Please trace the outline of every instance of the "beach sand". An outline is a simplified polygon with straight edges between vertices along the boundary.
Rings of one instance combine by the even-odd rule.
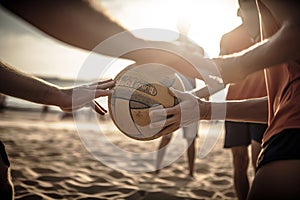
[[[12,177],[15,188],[16,199],[130,199],[134,200],[143,199],[161,199],[165,200],[180,199],[236,199],[232,182],[232,167],[230,151],[222,149],[223,141],[222,136],[211,152],[203,159],[197,157],[195,163],[195,179],[188,178],[188,172],[187,159],[185,154],[169,166],[163,168],[158,176],[151,172],[145,173],[132,173],[113,169],[103,164],[92,156],[81,143],[72,118],[61,119],[61,113],[48,113],[44,115],[39,112],[25,112],[6,110],[0,114],[0,138],[5,144],[11,163]],[[134,147],[134,151],[145,151],[145,146],[142,142],[132,145],[130,139],[125,141],[123,137],[118,137],[115,133],[114,142],[129,149]],[[152,142],[152,148],[158,146],[159,139]],[[102,121],[103,126],[112,126],[108,121]],[[107,129],[107,134],[114,135]],[[197,150],[199,147],[199,142],[197,142]],[[198,141],[202,140],[200,135]],[[104,146],[102,151],[106,151]]]

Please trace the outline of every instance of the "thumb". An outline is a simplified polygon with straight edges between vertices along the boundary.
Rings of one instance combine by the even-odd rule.
[[[179,99],[184,99],[184,92],[182,92],[171,87],[170,88],[171,94],[178,98]]]
[[[110,96],[115,92],[112,90],[105,90],[99,89],[95,91],[95,95],[94,98],[97,98],[105,96]]]

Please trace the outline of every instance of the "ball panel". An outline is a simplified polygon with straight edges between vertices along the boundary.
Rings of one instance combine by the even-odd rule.
[[[174,106],[176,96],[175,98],[169,91],[169,89],[162,85],[158,83],[149,83],[147,84],[142,86],[136,89],[132,94],[131,99],[142,102],[147,103],[150,107],[156,104],[160,104],[164,106],[165,107],[169,107]]]
[[[163,129],[161,128],[151,128],[149,127],[151,120],[150,116],[149,115],[150,108],[147,108],[143,109],[131,109],[131,111],[132,119],[134,120],[136,127],[143,136],[143,139],[148,139],[146,140],[154,139],[161,136],[160,135],[159,132]],[[166,118],[162,118],[163,121]]]
[[[108,98],[117,98],[126,100],[130,100],[131,97],[133,92],[134,92],[135,89],[130,88],[116,85],[114,88],[114,94],[110,97]]]
[[[147,109],[130,109],[131,115],[132,118],[134,122],[138,125],[144,127],[142,126],[146,126],[150,124],[151,120],[149,116],[149,108],[145,108]]]
[[[177,98],[170,94],[169,89],[161,85],[156,83],[151,83],[153,84],[147,84],[144,88],[143,86],[134,91],[130,100],[130,109],[132,118],[135,123],[143,129],[151,123],[151,120],[149,114],[150,108],[152,107],[161,105],[166,108],[166,107],[170,107],[176,105],[178,102]],[[146,135],[153,134],[153,129],[152,132],[149,129],[148,127]],[[142,134],[145,135],[144,131],[141,131]],[[137,129],[141,130],[141,128]],[[144,107],[147,106],[148,104],[148,107]],[[142,106],[140,107],[137,106]]]
[[[161,128],[151,128],[148,126],[139,126],[137,125],[138,130],[142,133],[143,137],[142,139],[145,140],[150,140],[155,139],[161,136],[160,131],[163,129]]]
[[[154,99],[150,96],[142,92],[136,90],[136,91],[133,92],[130,99],[130,108],[142,108],[144,107],[149,108],[154,105],[159,104],[160,104],[160,102]],[[140,103],[144,105],[142,107],[138,107]]]
[[[125,133],[130,133],[131,136],[136,137],[142,137],[142,135],[137,128],[136,129],[135,123],[132,119],[131,114],[129,109],[129,105],[128,100],[121,99],[117,98],[112,99],[113,103],[111,109],[112,107],[112,112],[114,117],[113,120],[119,130],[121,130]]]

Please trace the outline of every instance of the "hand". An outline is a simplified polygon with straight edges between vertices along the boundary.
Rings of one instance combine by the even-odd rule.
[[[58,105],[63,111],[71,112],[71,111],[84,107],[90,107],[100,114],[103,115],[107,112],[103,107],[101,107],[99,103],[94,100],[95,99],[99,97],[112,95],[113,91],[111,90],[106,90],[113,87],[115,83],[112,79],[104,81],[98,82],[96,82],[88,85],[84,85],[78,86],[71,88],[60,88],[60,98],[56,97],[59,100]]]
[[[131,51],[124,55],[126,57],[136,57],[136,64],[157,63],[168,66],[176,70],[182,74],[188,77],[201,79],[208,84],[213,85],[209,87],[214,87],[215,82],[222,83],[222,81],[218,66],[216,64],[212,59],[204,58],[199,49],[200,47],[196,45],[191,46],[193,50],[188,50],[184,47],[187,45],[183,45],[177,42],[152,42],[148,42],[144,44],[145,48],[136,49],[135,51]]]
[[[181,127],[187,126],[188,125],[193,122],[200,120],[199,102],[197,97],[192,94],[188,92],[183,92],[170,88],[174,95],[178,98],[180,103],[177,105],[173,107],[167,108],[155,109],[151,110],[149,114],[151,119],[151,122],[150,127],[153,128],[161,128],[166,127],[160,132],[164,135],[165,135],[174,131]]]

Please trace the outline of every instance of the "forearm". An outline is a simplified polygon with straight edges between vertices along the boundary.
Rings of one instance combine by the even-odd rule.
[[[31,0],[2,0],[2,5],[42,31],[55,38],[68,44],[90,51],[109,56],[128,59],[135,61],[140,64],[155,62],[172,66],[180,72],[188,76],[195,77],[200,77],[196,70],[191,67],[190,70],[184,70],[185,66],[192,66],[182,56],[182,52],[180,47],[168,42],[163,42],[147,41],[136,37],[117,22],[113,20],[97,2],[90,0],[86,1],[82,0],[62,0],[58,1],[44,0],[37,1]]]
[[[200,98],[207,98],[212,95],[220,91],[226,87],[224,84],[217,84],[219,85],[215,85],[215,87],[210,87],[206,86],[199,89],[193,90],[192,93],[196,96]]]
[[[24,1],[20,0],[3,0],[2,5],[42,31],[55,38],[70,45],[90,51],[113,57],[122,58],[133,60],[139,63],[146,63],[155,61],[159,59],[159,61],[174,59],[175,56],[173,54],[158,50],[161,46],[164,50],[164,46],[168,43],[160,42],[148,42],[135,36],[116,21],[113,20],[98,3],[91,0],[86,1],[82,0],[62,0],[58,1],[44,0],[37,1],[31,0]]]
[[[0,73],[1,77],[0,82],[0,92],[7,95],[23,99],[37,103],[44,104],[52,105],[56,105],[59,100],[59,94],[60,92],[58,87],[35,77],[25,74],[13,68],[4,62],[0,61]]]
[[[263,97],[261,98],[256,98],[244,100],[220,102],[216,103],[210,102],[205,102],[199,103],[200,111],[201,115],[200,119],[207,120],[222,120],[244,122],[267,123],[268,117],[268,97]]]
[[[251,47],[248,49],[237,54],[232,55],[223,57],[220,62],[221,63],[222,77],[226,83],[230,83],[242,78],[253,72],[292,60],[296,60],[300,58],[300,42],[299,38],[300,32],[300,27],[296,25],[284,24],[278,32],[268,39]]]
[[[85,1],[83,0],[58,0],[60,1],[42,0],[38,1],[32,0],[2,0],[1,2],[4,7],[47,34],[70,45],[90,51],[102,42],[110,37],[127,30],[111,18],[99,4],[92,0]],[[122,43],[118,43],[116,47],[112,47],[108,49],[99,50],[101,54],[107,55],[115,57],[117,56],[113,49],[122,47]],[[131,34],[127,34],[125,40],[132,43],[133,41],[141,42]]]

